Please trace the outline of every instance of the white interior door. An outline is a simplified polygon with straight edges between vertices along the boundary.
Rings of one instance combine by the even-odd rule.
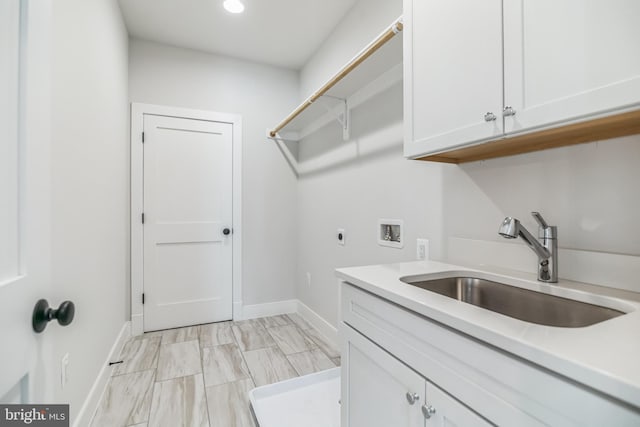
[[[144,330],[149,331],[232,319],[232,267],[233,261],[232,206],[233,124],[146,114],[144,118],[143,170],[144,178],[143,192],[144,204]]]
[[[48,1],[29,2],[17,0],[3,0],[0,4],[0,109],[0,336],[2,340],[0,347],[0,403],[42,403],[52,398],[53,386],[48,370],[50,349],[47,333],[37,334],[32,329],[31,319],[34,306],[38,299],[47,298],[50,289],[49,244],[49,160],[48,131],[47,46],[50,5]]]

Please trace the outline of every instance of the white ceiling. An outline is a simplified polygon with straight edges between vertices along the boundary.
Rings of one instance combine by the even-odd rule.
[[[227,12],[222,6],[223,0],[120,0],[121,7],[130,36],[161,43],[295,69],[301,68],[357,0],[242,0],[246,7],[244,13],[236,15]]]

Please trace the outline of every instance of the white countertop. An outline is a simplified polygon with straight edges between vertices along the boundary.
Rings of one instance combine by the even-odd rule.
[[[342,268],[336,270],[337,276],[354,285],[420,314],[597,390],[640,408],[640,304],[637,300],[637,294],[581,283],[561,280],[556,284],[547,284],[537,281],[533,274],[487,268],[475,269],[431,261],[418,261],[408,263]],[[470,271],[473,276],[620,310],[627,314],[588,327],[574,328],[552,327],[525,322],[401,282],[400,277],[417,276],[418,280],[444,277],[469,275]]]

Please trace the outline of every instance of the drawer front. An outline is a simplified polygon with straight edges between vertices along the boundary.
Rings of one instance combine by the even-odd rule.
[[[369,293],[343,281],[341,286],[342,316],[343,327],[348,325],[378,344],[429,380],[496,424],[525,426],[540,425],[611,425],[622,426],[640,425],[640,414],[622,404],[531,363],[474,339]]]

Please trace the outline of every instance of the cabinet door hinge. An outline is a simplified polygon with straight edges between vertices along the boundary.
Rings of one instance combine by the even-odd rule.
[[[141,221],[143,225],[145,222],[145,215],[143,212],[141,215]]]
[[[142,293],[142,303],[144,306],[145,302],[145,293]]]
[[[142,132],[142,143],[146,142],[145,141],[145,134],[146,133]]]

